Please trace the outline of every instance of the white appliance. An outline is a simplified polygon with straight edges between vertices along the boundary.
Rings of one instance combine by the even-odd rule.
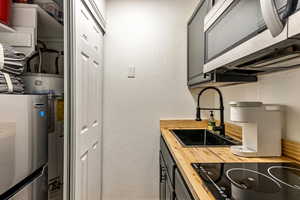
[[[25,93],[34,94],[44,94],[48,95],[48,154],[49,158],[48,167],[48,174],[49,196],[49,200],[63,200],[63,167],[64,159],[63,155],[64,151],[64,129],[63,125],[64,121],[64,80],[63,76],[59,75],[52,74],[34,73],[25,73],[24,76]]]
[[[281,149],[282,127],[282,107],[278,105],[266,105],[260,102],[230,102],[230,115],[231,121],[239,123],[242,125],[243,139],[243,146],[232,146],[231,149],[232,153],[239,156],[248,157],[262,157],[281,156]]]
[[[13,200],[38,200],[47,199],[47,176],[48,148],[47,125],[47,95],[5,95],[1,94],[0,97],[0,175],[0,199],[4,200],[8,199]]]
[[[275,71],[285,69],[299,65],[300,61],[300,1],[295,0],[219,0],[206,16],[204,28],[205,36],[205,49],[204,74],[216,70],[220,70],[224,72],[230,71],[245,74],[256,74]]]

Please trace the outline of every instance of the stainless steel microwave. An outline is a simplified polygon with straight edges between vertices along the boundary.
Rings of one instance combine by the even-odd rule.
[[[231,70],[236,72],[255,73],[277,70],[300,65],[300,1],[296,0],[219,0],[216,4],[205,17],[204,28],[205,47],[204,50],[204,74],[219,69]]]

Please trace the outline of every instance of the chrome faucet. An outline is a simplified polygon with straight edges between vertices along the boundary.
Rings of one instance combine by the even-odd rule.
[[[201,116],[201,110],[219,110],[220,112],[220,126],[214,128],[214,131],[220,131],[220,135],[225,136],[225,131],[224,114],[224,110],[223,97],[221,92],[218,88],[214,87],[207,87],[203,89],[198,95],[197,109],[196,116],[196,121],[202,121]],[[219,95],[220,107],[218,108],[200,108],[200,96],[206,91],[211,89],[217,91],[218,95]]]

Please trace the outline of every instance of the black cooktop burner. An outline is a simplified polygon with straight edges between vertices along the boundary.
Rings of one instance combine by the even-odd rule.
[[[300,166],[292,163],[225,163],[220,164],[212,163],[204,164],[194,163],[192,165],[199,175],[200,175],[208,189],[210,190],[217,200],[290,200],[300,200]]]
[[[242,190],[251,190],[255,192],[262,193],[272,193],[279,192],[281,187],[275,180],[268,176],[259,172],[253,170],[240,168],[234,168],[226,171],[226,176],[229,180],[234,185]]]
[[[273,166],[268,169],[268,171],[269,175],[274,179],[280,183],[292,188],[300,190],[300,169],[298,168],[282,166]]]

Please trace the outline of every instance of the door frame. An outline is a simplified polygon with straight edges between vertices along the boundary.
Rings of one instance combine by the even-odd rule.
[[[75,138],[74,134],[76,121],[74,112],[75,112],[74,105],[75,107],[75,98],[71,97],[75,95],[75,70],[74,66],[75,50],[75,27],[74,20],[75,12],[74,7],[75,1],[64,0],[64,63],[64,89],[65,93],[64,104],[64,163],[64,174],[63,197],[64,200],[74,200],[74,180],[75,169],[72,168],[75,156],[74,152],[76,148]]]

